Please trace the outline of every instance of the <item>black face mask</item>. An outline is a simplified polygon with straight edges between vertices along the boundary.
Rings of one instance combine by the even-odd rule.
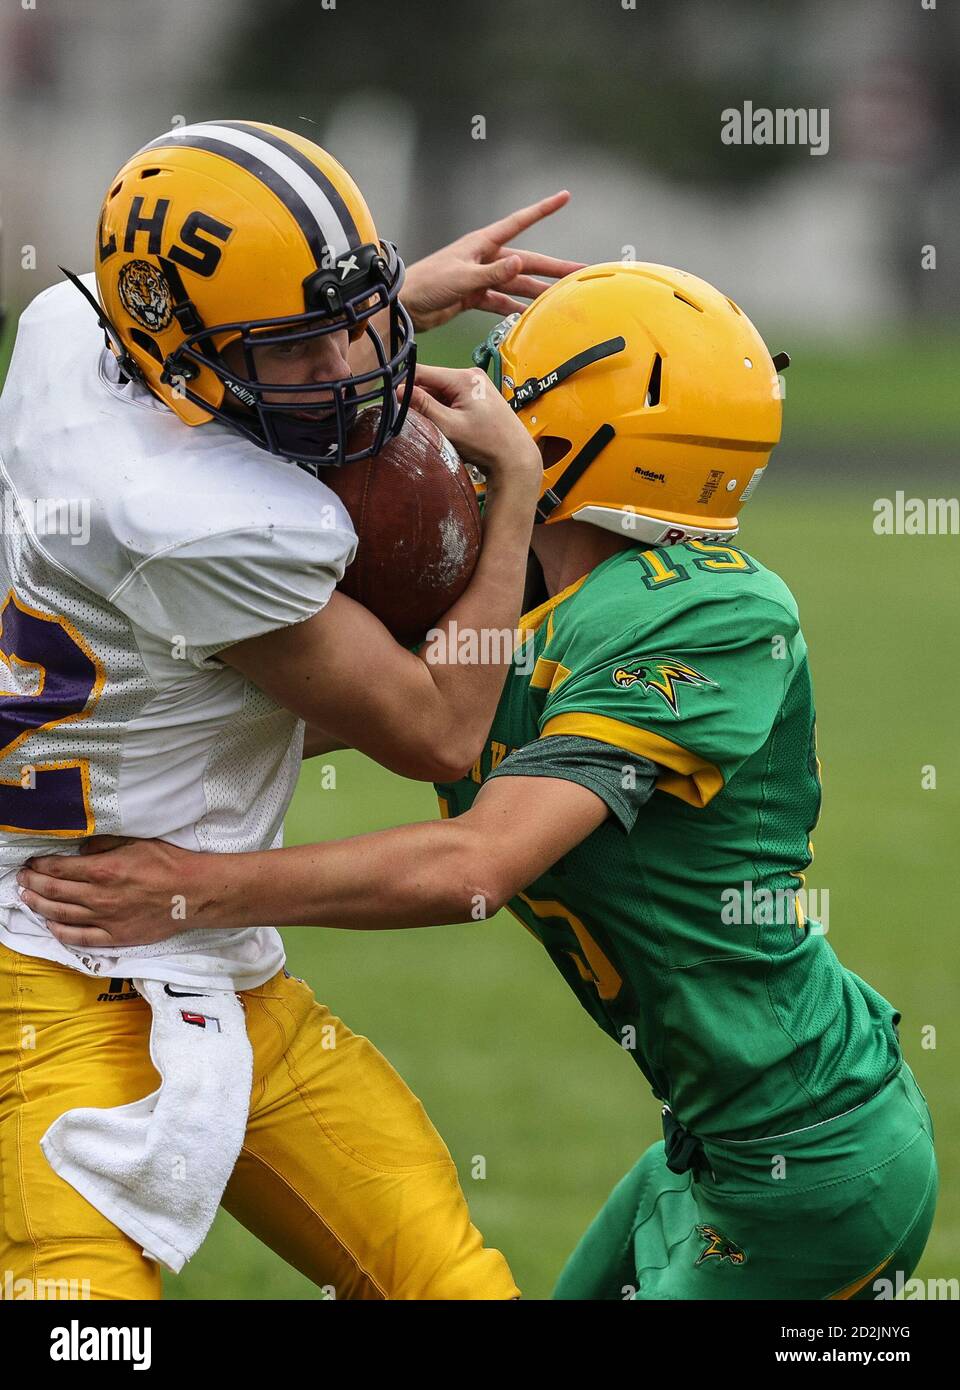
[[[316,419],[304,419],[288,414],[277,414],[272,425],[280,454],[299,463],[301,467],[317,476],[320,467],[335,466],[366,456],[375,450],[359,450],[353,455],[347,455],[344,447],[345,437],[352,429],[359,413],[356,389],[350,386],[344,390],[343,423],[342,432],[336,411],[324,412],[318,409]],[[384,440],[392,438],[388,420]],[[319,451],[325,460],[321,463],[317,457]]]
[[[343,280],[334,270],[319,270],[304,280],[305,313],[270,321],[244,321],[207,327],[200,323],[175,268],[163,267],[188,338],[165,360],[162,380],[183,383],[184,396],[264,449],[309,467],[337,466],[372,456],[402,429],[413,385],[416,350],[412,323],[398,296],[404,277],[403,264],[391,243],[361,247],[354,254],[356,269]],[[359,327],[373,347],[378,365],[366,372],[305,388],[303,384],[263,383],[256,371],[254,348],[307,341]],[[377,434],[367,447],[350,452],[348,435],[361,409],[375,404],[381,407]],[[188,388],[205,367],[225,384],[225,399],[217,408]],[[244,353],[245,377],[229,369],[214,344],[215,336],[230,332]],[[313,419],[300,418],[312,408],[302,400],[306,389],[323,394]],[[387,309],[389,326],[386,343],[372,323],[373,317]]]

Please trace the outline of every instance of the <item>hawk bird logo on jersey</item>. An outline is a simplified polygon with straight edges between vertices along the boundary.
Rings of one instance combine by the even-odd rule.
[[[696,1225],[696,1234],[707,1243],[694,1264],[699,1267],[707,1258],[716,1257],[721,1263],[725,1260],[736,1265],[742,1264],[745,1259],[745,1251],[720,1233],[715,1227],[708,1225]]]
[[[167,282],[157,267],[144,260],[132,260],[124,265],[119,276],[119,292],[121,300],[128,313],[139,323],[154,332],[161,331],[169,326],[173,318],[172,298]]]
[[[615,669],[612,676],[613,683],[620,688],[628,688],[638,684],[646,691],[653,690],[662,698],[675,715],[679,716],[679,705],[678,686],[684,685],[716,687],[716,683],[688,664],[671,657],[653,657],[632,668],[621,666]]]

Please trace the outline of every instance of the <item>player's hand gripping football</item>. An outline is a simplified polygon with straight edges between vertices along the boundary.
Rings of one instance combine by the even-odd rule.
[[[566,205],[571,195],[565,189],[469,233],[408,267],[401,299],[410,314],[417,332],[422,332],[444,323],[466,309],[484,310],[504,316],[526,308],[525,300],[535,299],[550,287],[551,282],[584,267],[583,263],[514,248],[506,243]]]
[[[80,855],[51,855],[32,858],[17,874],[24,904],[45,919],[50,930],[63,944],[75,948],[106,947],[152,944],[204,923],[199,920],[209,899],[190,873],[191,865],[203,857],[160,840],[141,840],[99,835],[86,843]]]
[[[474,465],[496,483],[525,479],[538,488],[542,475],[542,463],[538,449],[515,413],[483,371],[477,368],[451,369],[417,364],[416,383],[411,402],[414,409],[434,422],[455,447],[464,461]]]

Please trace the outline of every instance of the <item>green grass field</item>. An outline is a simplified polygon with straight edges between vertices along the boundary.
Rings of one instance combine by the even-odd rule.
[[[942,1180],[939,1212],[919,1276],[956,1276],[960,1210],[956,1181],[958,1047],[954,1024],[960,1010],[952,876],[960,811],[960,749],[955,735],[959,670],[956,631],[960,537],[876,537],[872,530],[872,500],[904,484],[896,478],[839,482],[817,467],[808,492],[795,486],[801,463],[785,454],[747,512],[743,545],[785,577],[799,600],[816,686],[825,798],[808,887],[830,890],[830,941],[842,959],[901,1008],[903,1048],[934,1111]],[[590,1021],[532,938],[503,913],[491,923],[374,935],[291,927],[285,934],[292,966],[351,1027],[370,1036],[420,1095],[457,1161],[471,1210],[486,1239],[506,1252],[525,1296],[546,1297],[568,1251],[618,1178],[659,1134],[658,1108],[631,1060]],[[351,753],[336,755],[337,789],[322,791],[318,766],[306,767],[288,824],[289,841],[341,836],[435,814],[431,789],[402,781]],[[318,1292],[221,1212],[209,1241],[180,1277],[166,1280],[169,1296],[185,1298],[312,1298]],[[921,790],[921,768],[935,766],[937,790]],[[470,1177],[475,1154],[486,1157],[486,1179]],[[924,1031],[933,1027],[937,1047],[924,1047]]]

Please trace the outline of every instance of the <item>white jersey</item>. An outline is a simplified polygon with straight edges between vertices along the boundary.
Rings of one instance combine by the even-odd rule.
[[[306,619],[324,607],[355,551],[356,537],[346,510],[331,491],[303,470],[256,447],[219,422],[188,428],[144,387],[123,380],[91,309],[74,287],[66,283],[43,292],[23,314],[0,408],[0,944],[96,974],[203,983],[215,976],[247,989],[269,980],[284,961],[279,934],[272,928],[185,931],[154,946],[82,951],[64,948],[18,897],[15,869],[33,853],[76,852],[82,838],[96,833],[157,837],[190,849],[237,852],[277,846],[301,763],[303,723],[214,656],[226,646]]]

